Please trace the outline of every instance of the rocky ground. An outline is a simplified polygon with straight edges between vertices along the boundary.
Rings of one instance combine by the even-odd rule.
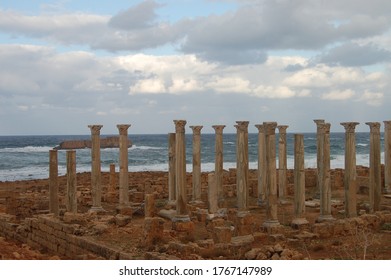
[[[116,222],[115,203],[103,202],[103,207],[109,211],[104,215],[85,215],[81,224],[83,229],[81,234],[99,242],[127,253],[135,259],[177,258],[192,259],[236,259],[238,250],[242,259],[358,259],[391,260],[391,222],[387,222],[379,226],[378,219],[371,215],[365,215],[369,195],[359,192],[357,201],[362,215],[359,220],[352,223],[358,226],[347,227],[352,221],[345,223],[343,216],[343,189],[338,189],[333,192],[333,201],[332,214],[344,229],[340,230],[323,228],[313,229],[316,219],[319,215],[319,208],[315,206],[306,206],[306,217],[310,223],[310,228],[298,230],[290,227],[293,211],[292,196],[287,197],[286,202],[279,205],[279,220],[282,225],[281,231],[269,234],[260,230],[262,224],[265,219],[265,209],[257,207],[251,207],[253,233],[231,242],[231,247],[236,249],[230,253],[229,248],[212,243],[214,231],[222,223],[226,226],[234,226],[233,219],[222,221],[205,222],[193,215],[194,235],[187,239],[180,236],[172,228],[172,224],[170,220],[165,219],[163,233],[159,241],[153,244],[146,245],[144,228],[145,224],[143,213],[134,214],[130,223],[120,224]],[[62,259],[63,257],[52,254],[47,251],[33,249],[26,245],[0,237],[0,259],[11,260],[17,260],[21,259],[34,260]],[[38,193],[43,196],[47,195],[48,180],[33,180],[18,182],[0,182],[0,188],[12,188],[27,189],[29,193]],[[391,198],[382,197],[382,215],[390,215]],[[162,209],[169,209],[166,200],[157,195],[155,216]],[[89,174],[78,174],[78,183],[89,186]],[[5,211],[4,200],[0,196],[0,213]],[[81,205],[78,211],[87,212],[89,205]],[[235,216],[235,209],[230,209],[228,215]],[[64,184],[65,178],[60,178],[60,184]],[[86,257],[92,259],[97,257],[92,255]]]

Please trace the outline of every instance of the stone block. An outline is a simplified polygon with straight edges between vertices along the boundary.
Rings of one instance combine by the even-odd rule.
[[[144,245],[147,246],[151,246],[159,242],[163,239],[164,225],[165,222],[164,219],[157,217],[146,217],[144,221],[144,229],[143,233],[144,239]]]
[[[133,212],[132,207],[130,206],[121,206],[121,205],[116,208],[116,213],[120,215],[128,216],[132,216]]]
[[[117,226],[122,227],[127,225],[131,220],[131,216],[119,214],[118,213],[115,217],[115,222]]]
[[[213,230],[213,239],[214,243],[230,243],[232,238],[232,232],[230,227],[215,227]]]

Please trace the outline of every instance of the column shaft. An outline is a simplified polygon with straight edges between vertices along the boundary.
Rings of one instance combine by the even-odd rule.
[[[266,163],[265,165],[266,159],[265,138],[264,129],[263,125],[255,125],[258,129],[258,168],[257,172],[258,180],[257,188],[258,192],[258,205],[264,205],[266,200]]]
[[[279,185],[278,191],[278,195],[280,198],[284,198],[286,196],[287,192],[287,162],[286,133],[286,129],[289,127],[285,125],[279,125],[277,127],[279,131],[279,159],[278,180],[278,187]]]
[[[263,124],[265,131],[265,140],[266,162],[266,220],[263,225],[267,227],[279,225],[278,216],[278,208],[277,189],[276,166],[276,143],[275,130],[277,126],[277,122],[264,122]]]
[[[116,177],[115,164],[110,164],[110,169],[109,186],[109,193],[116,193]]]
[[[380,146],[380,122],[367,122],[366,124],[370,126],[370,166],[369,177],[370,188],[369,192],[370,200],[370,212],[372,213],[380,210],[381,192],[381,160],[380,153],[381,155]]]
[[[119,132],[119,189],[119,202],[120,206],[127,206],[129,203],[129,194],[128,171],[128,128],[131,126],[127,124],[117,125]]]
[[[304,136],[301,134],[295,134],[294,137],[294,218],[291,225],[296,225],[307,224],[308,222],[305,216],[305,176],[304,153]]]
[[[331,185],[330,162],[330,126],[329,122],[324,124],[320,124],[320,135],[323,135],[323,140],[321,140],[321,144],[323,144],[323,150],[322,157],[323,161],[321,163],[320,178],[322,179],[320,182],[320,215],[318,218],[318,222],[335,219],[331,216]]]
[[[384,121],[384,126],[385,124],[384,131],[384,178],[385,182],[384,191],[385,193],[390,194],[391,192],[391,121]]]
[[[320,195],[321,183],[323,180],[323,156],[324,134],[323,130],[320,125],[324,124],[326,122],[322,119],[318,119],[313,121],[317,124],[317,184],[316,189],[314,195],[315,198],[320,198]]]
[[[176,170],[175,172],[176,164],[175,148],[176,144],[175,137],[175,133],[169,133],[168,136],[168,150],[169,164],[168,168],[169,172],[168,177],[168,185],[169,201],[175,201],[176,199]]]
[[[200,202],[201,200],[201,130],[204,126],[190,126],[190,127],[193,131],[193,162],[192,183],[192,200],[195,202]]]
[[[91,125],[87,126],[91,129],[91,138],[92,142],[91,149],[92,167],[91,171],[92,199],[92,206],[90,210],[94,212],[103,210],[101,203],[102,192],[101,188],[101,170],[100,147],[100,130],[102,127],[102,125]]]
[[[237,201],[238,211],[248,211],[248,131],[248,127],[249,121],[238,121],[236,126],[237,130],[237,150],[236,148],[237,153],[236,158],[237,156],[237,176],[236,180],[237,194]]]
[[[223,207],[224,202],[223,181],[223,130],[225,127],[225,125],[215,125],[211,127],[213,127],[215,131],[215,182],[218,194],[218,200],[220,207]]]
[[[176,210],[177,216],[181,216],[185,219],[188,219],[187,201],[186,176],[186,157],[185,134],[185,130],[186,120],[175,120],[176,138],[176,145],[175,149],[176,153],[176,202],[177,202],[176,206]]]
[[[66,203],[66,210],[69,212],[73,213],[77,213],[77,198],[76,177],[76,151],[72,150],[70,150],[66,152],[67,171],[67,182]]]
[[[216,177],[214,173],[209,173],[208,176],[208,210],[210,214],[216,214],[218,210],[218,193],[216,183]]]
[[[356,150],[355,131],[355,127],[360,123],[356,122],[346,122],[341,124],[345,129],[345,166],[344,179],[345,201],[345,217],[353,217],[357,216],[357,205],[356,198],[357,184],[356,161]]]
[[[58,181],[58,155],[57,150],[50,150],[49,153],[49,212],[55,214],[55,216],[58,216],[59,212],[59,207],[58,186],[59,188]]]

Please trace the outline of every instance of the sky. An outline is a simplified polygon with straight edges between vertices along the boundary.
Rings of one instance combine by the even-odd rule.
[[[116,124],[131,124],[128,134],[167,133],[175,131],[173,120],[182,119],[187,120],[186,133],[191,133],[190,125],[203,125],[202,133],[213,133],[212,125],[226,125],[224,132],[234,134],[236,121],[249,121],[249,133],[256,132],[255,124],[270,121],[289,126],[287,132],[316,132],[315,119],[324,119],[331,124],[331,132],[343,132],[342,122],[355,121],[360,122],[355,131],[370,131],[365,122],[382,122],[391,119],[391,0],[207,0],[147,0],[85,1],[65,0],[42,1],[0,0],[0,135],[89,134],[88,124],[103,124],[102,134],[118,134]]]

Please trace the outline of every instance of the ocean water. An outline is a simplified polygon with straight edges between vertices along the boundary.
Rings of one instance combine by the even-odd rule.
[[[0,136],[0,181],[9,181],[48,178],[49,170],[49,150],[65,140],[78,139],[90,139],[90,135],[63,135],[61,136]],[[149,135],[128,135],[134,145],[129,150],[129,171],[168,171],[168,135]],[[201,134],[201,171],[214,171],[214,164],[215,134]],[[330,133],[331,168],[344,168],[344,148],[345,142],[344,133]],[[223,134],[224,154],[224,168],[227,169],[236,167],[236,134]],[[357,165],[369,166],[369,133],[356,133],[356,151]],[[306,168],[316,168],[316,133],[304,133],[305,163]],[[117,148],[101,149],[101,165],[102,171],[109,171],[109,165],[114,162],[118,171],[119,152]],[[76,153],[76,164],[77,172],[91,171],[91,149],[78,149]],[[258,135],[249,133],[249,165],[252,170],[257,168]],[[287,154],[288,168],[293,168],[294,158],[293,154],[294,144],[294,133],[287,133]],[[187,171],[192,171],[192,133],[186,135],[186,151]],[[58,153],[59,169],[59,175],[66,175],[66,151],[60,149]],[[384,145],[383,135],[381,136],[382,163],[384,160]],[[112,135],[100,135],[106,137]],[[278,155],[278,147],[276,150]]]

